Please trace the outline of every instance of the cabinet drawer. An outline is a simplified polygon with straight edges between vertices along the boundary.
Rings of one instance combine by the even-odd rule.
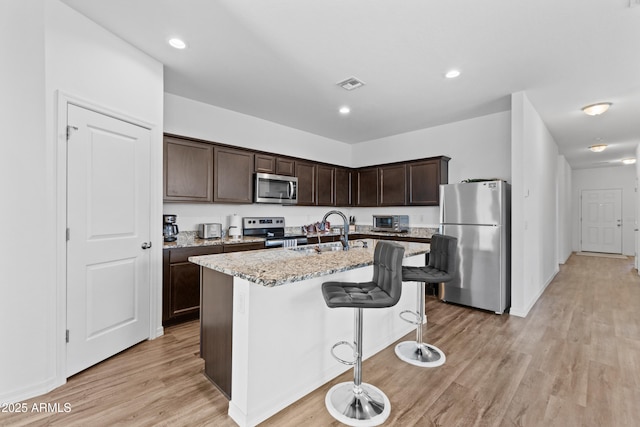
[[[169,249],[169,260],[170,264],[182,262],[187,262],[189,257],[193,256],[197,256],[215,254],[223,252],[223,245],[215,245],[217,246],[197,247],[183,248]]]
[[[250,242],[248,243],[226,244],[225,243],[223,251],[226,253],[242,251],[265,249],[264,242]]]

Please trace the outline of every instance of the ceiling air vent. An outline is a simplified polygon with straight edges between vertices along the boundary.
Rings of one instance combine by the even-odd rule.
[[[337,85],[349,91],[360,87],[364,85],[365,83],[357,78],[352,76],[347,79],[337,83]]]

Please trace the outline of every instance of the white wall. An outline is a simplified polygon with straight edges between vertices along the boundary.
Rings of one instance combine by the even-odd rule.
[[[30,1],[13,0],[0,2],[0,36],[3,42],[3,60],[0,69],[0,82],[2,89],[0,100],[2,147],[3,152],[0,158],[0,170],[2,206],[3,243],[0,247],[0,342],[0,402],[8,402],[7,398],[22,394],[35,385],[50,382],[54,375],[55,357],[50,346],[50,337],[54,334],[55,318],[50,302],[55,300],[55,247],[53,236],[55,225],[55,211],[51,194],[55,181],[48,180],[51,176],[52,149],[46,145],[45,114],[45,93],[44,0]]]
[[[164,93],[164,132],[236,146],[345,166],[351,166],[351,147],[347,144],[247,115],[171,94]],[[225,229],[229,224],[228,217],[235,213],[241,216],[285,216],[287,226],[299,226],[319,221],[330,208],[326,207],[290,207],[278,205],[228,204],[194,204],[164,203],[164,214],[177,214],[180,231],[196,230],[199,223],[216,222],[222,223]],[[341,221],[337,215],[327,219],[331,222]],[[351,209],[340,209],[348,216]]]
[[[59,206],[60,196],[64,201],[64,191],[57,188],[58,179],[65,171],[57,169],[59,138],[65,129],[57,129],[57,90],[110,110],[151,124],[153,128],[152,161],[152,226],[161,231],[162,134],[163,66],[57,0],[10,0],[0,2],[1,32],[4,40],[12,40],[2,68],[2,81],[6,88],[1,99],[3,119],[4,153],[2,157],[3,199],[3,224],[11,224],[4,237],[11,245],[3,245],[2,266],[3,275],[0,314],[2,349],[0,355],[0,402],[15,401],[47,392],[65,381],[64,331],[66,326],[64,244],[64,206]],[[157,288],[159,302],[161,294],[161,245],[157,245],[152,257],[152,285]],[[157,313],[157,325],[161,325],[161,313]]]
[[[572,247],[574,251],[580,251],[581,222],[580,217],[581,206],[580,195],[583,190],[616,189],[622,189],[622,253],[626,255],[635,255],[636,205],[636,167],[631,166],[619,166],[603,168],[579,169],[573,171],[572,176],[573,188],[571,196],[573,202],[572,221],[573,238]]]
[[[556,226],[557,246],[558,263],[564,264],[572,253],[572,240],[573,222],[572,199],[571,195],[572,183],[572,171],[565,157],[560,154],[557,164],[557,176],[558,180],[557,185],[557,222]]]
[[[511,181],[510,112],[507,111],[453,123],[415,131],[365,142],[353,146],[353,167],[356,167],[444,155],[451,158],[449,162],[449,183],[457,183],[468,178],[497,178]],[[424,226],[437,227],[439,220],[439,207],[396,207],[358,208],[352,213],[371,223],[373,214],[397,213],[409,215],[410,226]]]
[[[526,315],[558,271],[558,262],[556,233],[558,229],[557,222],[557,198],[558,148],[539,115],[523,91],[512,95],[512,160],[511,164],[513,177],[512,198],[512,303],[511,314],[522,316]]]

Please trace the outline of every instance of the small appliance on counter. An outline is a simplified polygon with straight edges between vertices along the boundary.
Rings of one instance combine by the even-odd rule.
[[[408,215],[373,215],[373,227],[372,231],[382,232],[403,233],[408,231],[409,227],[409,219]]]
[[[165,242],[173,242],[177,240],[177,236],[179,232],[178,227],[176,223],[177,219],[177,215],[165,214],[167,215],[163,215],[163,234]]]
[[[228,233],[228,238],[235,240],[240,240],[242,237],[242,218],[235,214],[230,218]]]
[[[201,239],[217,239],[222,237],[222,225],[219,223],[206,223],[204,224],[199,224],[198,233],[198,237]]]

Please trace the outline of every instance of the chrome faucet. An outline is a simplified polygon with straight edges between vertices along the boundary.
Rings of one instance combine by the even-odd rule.
[[[325,224],[327,219],[330,215],[335,214],[341,216],[344,222],[344,227],[343,236],[340,237],[340,240],[343,246],[343,250],[349,250],[348,234],[349,230],[349,223],[347,218],[342,212],[335,210],[331,210],[325,214],[322,220],[322,223]]]

